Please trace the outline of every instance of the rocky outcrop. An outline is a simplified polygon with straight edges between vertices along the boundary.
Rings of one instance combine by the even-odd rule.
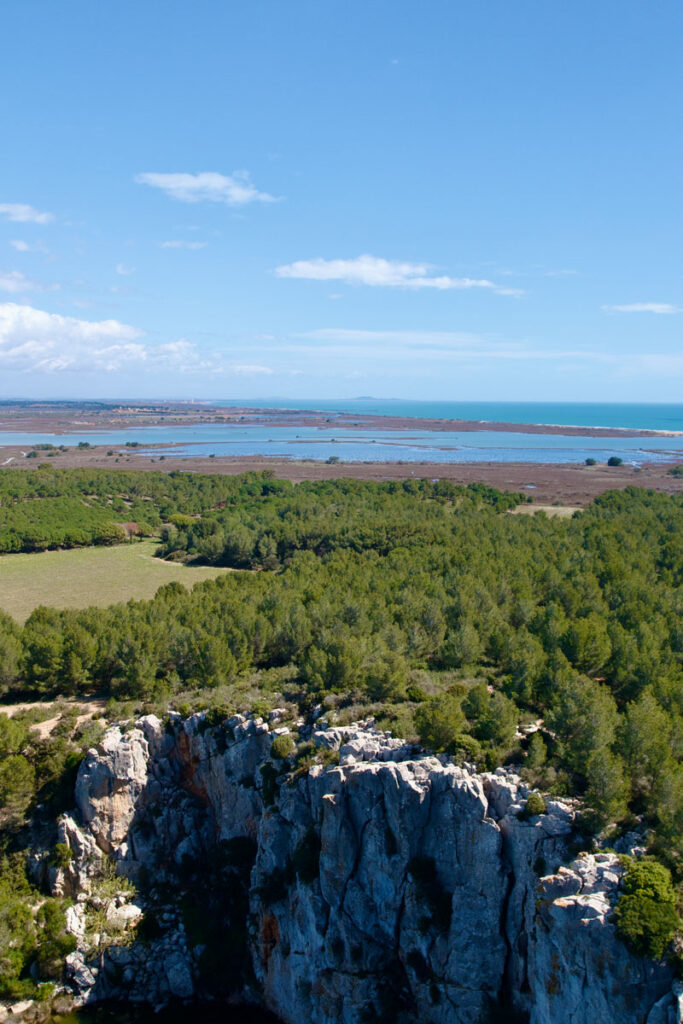
[[[530,959],[534,967],[532,982],[532,1000],[540,1019],[550,1021],[559,1019],[607,1021],[654,1020],[649,1013],[661,996],[662,968],[646,959],[614,954],[617,950],[609,923],[613,900],[622,872],[618,857],[610,852],[595,855],[583,854],[568,867],[561,867],[555,875],[542,879],[539,892],[537,924],[531,938]],[[586,973],[575,969],[588,950],[596,976],[603,984],[586,985]],[[664,1004],[673,1009],[675,1000],[668,995]]]
[[[272,739],[288,727],[239,715],[210,729],[203,715],[165,725],[151,715],[126,732],[112,728],[83,762],[77,784],[77,814],[62,820],[60,837],[74,855],[53,877],[55,892],[88,893],[106,857],[145,891],[157,931],[152,941],[111,949],[100,965],[85,956],[85,932],[77,920],[72,927],[82,946],[71,964],[72,981],[82,1000],[116,996],[159,1003],[201,995],[209,983],[205,966],[231,977],[234,992],[261,1002],[287,1022],[359,1024],[369,1020],[415,1024],[469,1024],[518,1017],[533,1024],[670,1024],[681,1020],[680,998],[668,967],[633,957],[615,937],[610,914],[622,871],[612,854],[583,855],[567,866],[568,845],[573,839],[573,809],[567,802],[549,801],[546,814],[529,819],[522,813],[528,792],[517,776],[502,769],[486,775],[425,754],[367,725],[327,730],[320,722],[311,737],[318,749],[338,751],[339,764],[283,774],[283,763],[270,757]],[[208,950],[192,925],[192,901],[199,898],[220,853],[227,933]],[[135,915],[121,899],[116,908],[122,930]]]

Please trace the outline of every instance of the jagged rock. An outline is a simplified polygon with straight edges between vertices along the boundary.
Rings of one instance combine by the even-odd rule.
[[[33,1000],[23,1000],[10,1005],[8,1008],[8,1013],[14,1017],[20,1016],[24,1014],[34,1005]]]
[[[667,1024],[683,1024],[683,981],[674,981],[672,988],[672,1005],[669,1009],[669,1019]]]
[[[73,993],[67,990],[56,992],[52,1000],[51,1009],[54,1014],[60,1016],[64,1016],[70,1013],[73,1008]]]
[[[194,993],[194,986],[190,966],[181,952],[177,951],[169,954],[164,963],[164,969],[169,989],[172,995],[178,998],[191,998]]]
[[[103,856],[94,835],[79,826],[71,816],[65,814],[58,820],[57,841],[71,849],[71,860],[59,867],[49,866],[49,883],[53,895],[76,897],[78,894],[89,890],[89,879],[100,870]]]
[[[143,914],[143,910],[137,905],[130,903],[125,903],[118,906],[112,904],[108,908],[106,914],[106,921],[114,930],[124,930],[134,925],[139,921]]]
[[[318,722],[319,726],[313,733],[312,738],[317,748],[340,751],[340,763],[352,764],[358,761],[402,761],[416,756],[416,747],[377,729],[352,725],[345,727],[322,728],[322,723]]]
[[[67,907],[65,914],[66,931],[81,941],[85,939],[86,930],[85,907],[82,903]]]
[[[87,965],[84,952],[77,950],[68,954],[65,961],[66,965],[66,974],[72,985],[76,993],[77,998],[82,1001],[86,999],[96,984],[97,977],[96,972]]]
[[[530,934],[529,975],[534,1024],[550,1024],[562,1018],[585,1024],[595,1021],[640,1021],[645,1019],[671,985],[671,971],[668,966],[630,955],[616,937],[610,921],[613,903],[623,870],[615,854],[584,854],[558,875],[541,879],[535,926]]]
[[[126,840],[135,812],[137,803],[147,783],[147,767],[150,753],[145,731],[137,728],[123,734],[118,726],[106,731],[97,750],[88,751],[79,771],[75,795],[82,822],[89,826],[101,849],[111,855]]]
[[[166,729],[151,715],[127,733],[109,729],[98,750],[88,753],[77,780],[78,821],[64,817],[60,833],[75,855],[54,881],[66,891],[86,888],[93,861],[105,850],[131,878],[144,866],[160,895],[178,870],[211,854],[218,840],[251,839],[257,854],[249,882],[249,918],[248,947],[263,1002],[287,1023],[360,1024],[370,1018],[405,1024],[476,1024],[501,1004],[528,1017],[530,1024],[643,1024],[681,1024],[681,993],[672,989],[670,968],[632,957],[616,937],[610,914],[622,873],[616,856],[592,853],[565,865],[574,816],[572,801],[548,800],[547,813],[528,819],[522,814],[529,788],[510,770],[484,774],[420,752],[376,728],[371,721],[328,730],[320,717],[312,735],[317,748],[341,751],[339,767],[313,766],[307,775],[273,784],[270,748],[275,734],[261,719],[237,714],[220,727],[208,728],[205,715],[182,721],[175,715]],[[161,1005],[171,998],[190,999],[196,990],[200,947],[190,951],[179,914],[171,905],[158,918],[162,933],[151,949],[137,944],[106,953],[114,971],[92,972],[81,953],[70,955],[69,973],[79,999],[118,997]],[[124,903],[110,911],[128,918],[134,906]],[[79,913],[69,927],[77,935]]]

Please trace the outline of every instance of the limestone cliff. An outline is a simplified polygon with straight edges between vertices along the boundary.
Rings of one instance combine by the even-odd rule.
[[[200,715],[163,725],[151,715],[126,732],[113,728],[83,762],[76,787],[77,811],[60,822],[60,840],[71,847],[74,858],[52,874],[53,890],[76,897],[70,923],[85,950],[84,926],[92,884],[104,854],[116,862],[119,873],[144,883],[159,929],[153,941],[110,950],[100,967],[80,951],[69,957],[72,980],[82,999],[116,996],[156,1003],[203,994],[207,959],[233,992],[261,1002],[286,1022],[463,1024],[516,1019],[534,1024],[675,1024],[683,1019],[682,996],[668,966],[633,957],[617,939],[609,918],[622,871],[614,854],[581,855],[566,867],[574,834],[572,805],[549,800],[546,813],[528,820],[521,814],[528,790],[507,770],[485,775],[421,753],[367,726],[317,730],[312,737],[319,748],[339,751],[339,765],[314,767],[286,779],[270,752],[274,736],[287,731],[241,715],[211,729]],[[225,943],[208,950],[189,930],[181,899],[198,899],[217,852],[222,850],[229,922]],[[137,915],[121,896],[114,911],[124,923]]]

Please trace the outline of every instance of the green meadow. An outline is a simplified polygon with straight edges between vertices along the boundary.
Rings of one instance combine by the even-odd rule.
[[[160,586],[176,580],[189,588],[197,582],[211,578],[230,570],[209,566],[187,566],[155,558],[154,553],[158,545],[157,540],[145,540],[111,547],[97,547],[0,556],[0,608],[20,622],[25,621],[35,607],[43,605],[65,609],[78,609],[93,606],[103,607],[132,599],[148,599],[153,597]]]

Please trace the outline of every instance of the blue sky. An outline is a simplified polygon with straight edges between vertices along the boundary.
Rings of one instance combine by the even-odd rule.
[[[119,0],[113,5],[80,0],[5,0],[0,58],[0,397],[330,398],[357,395],[441,399],[679,401],[683,392],[683,60],[683,4],[671,2],[516,0],[251,0],[247,5],[210,0]]]

